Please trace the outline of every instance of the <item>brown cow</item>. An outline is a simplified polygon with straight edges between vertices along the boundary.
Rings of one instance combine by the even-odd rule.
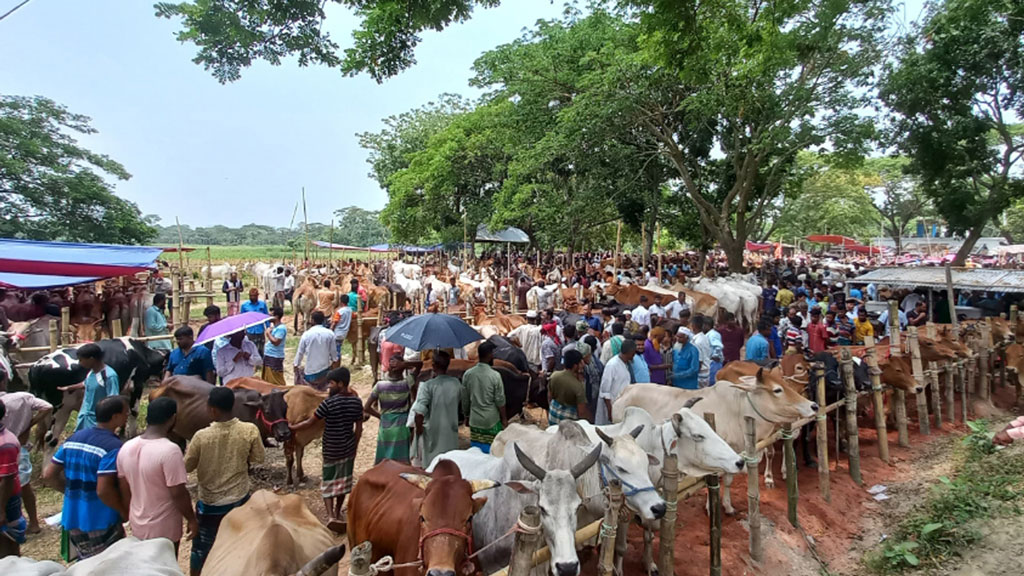
[[[317,569],[311,571],[303,570],[302,574],[325,574],[332,576],[337,574],[337,563],[344,554],[344,545],[335,547],[332,533],[325,528],[298,495],[278,495],[266,490],[256,491],[246,504],[231,511],[224,517],[205,565],[204,572],[221,576],[238,576],[261,575],[284,576],[295,574],[305,566],[320,561]]]
[[[500,335],[504,336],[519,326],[526,324],[526,318],[522,315],[508,315],[498,312],[492,317],[488,317],[485,309],[478,309],[475,314],[474,325],[479,327],[488,326],[495,327]]]
[[[209,395],[214,386],[199,378],[190,376],[173,376],[164,380],[159,387],[150,392],[149,398],[150,402],[160,397],[169,397],[175,400],[178,406],[176,422],[169,436],[180,444],[191,439],[197,431],[208,426],[212,421],[207,406]],[[234,389],[235,399],[232,414],[240,420],[256,424],[265,440],[272,433],[281,439],[289,433],[286,423],[282,422],[271,429],[264,423],[283,418],[284,402],[274,398],[273,394],[262,396],[256,391],[243,388]]]
[[[350,496],[348,542],[353,547],[365,541],[371,541],[374,562],[385,556],[391,556],[396,564],[422,562],[422,566],[394,569],[394,576],[453,576],[462,571],[472,550],[472,516],[486,504],[486,497],[472,498],[477,491],[493,487],[496,483],[486,480],[464,481],[457,465],[450,461],[441,461],[429,476],[420,469],[388,460],[375,466],[361,476]]]

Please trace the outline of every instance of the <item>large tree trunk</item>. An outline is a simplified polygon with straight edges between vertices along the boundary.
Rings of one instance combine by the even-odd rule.
[[[746,241],[738,239],[728,239],[721,235],[718,241],[726,255],[729,271],[733,273],[742,273],[745,271],[744,264],[744,254]]]
[[[968,257],[973,250],[977,242],[982,235],[984,228],[985,222],[972,228],[969,232],[964,242],[955,257],[951,265],[955,267],[960,267],[964,266]]]

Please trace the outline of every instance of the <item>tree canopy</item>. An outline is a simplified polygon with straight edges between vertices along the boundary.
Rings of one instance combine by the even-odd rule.
[[[1013,123],[1024,117],[1024,3],[1014,0],[948,0],[940,4],[930,4],[927,20],[903,40],[897,60],[888,68],[881,90],[882,100],[896,112],[893,129],[897,146],[912,159],[907,169],[920,177],[923,189],[952,230],[967,236],[953,264],[962,265],[986,226],[1016,199],[1024,196],[1024,180],[1019,169],[1024,151],[1024,127]]]
[[[0,95],[0,236],[34,239],[126,244],[146,243],[155,236],[152,219],[143,217],[136,205],[115,195],[113,186],[107,179],[126,180],[131,176],[124,167],[107,156],[93,152],[78,145],[73,135],[96,133],[88,117],[71,112],[61,105],[47,98]]]

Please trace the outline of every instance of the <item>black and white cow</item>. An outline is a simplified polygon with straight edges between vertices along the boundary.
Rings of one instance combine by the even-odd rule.
[[[55,406],[54,422],[46,437],[51,447],[55,446],[69,419],[71,412],[80,408],[84,393],[82,389],[66,391],[60,389],[84,382],[88,371],[78,364],[76,347],[58,349],[36,361],[29,369],[29,389],[35,395],[46,400]],[[126,337],[114,339],[106,339],[96,342],[104,352],[104,362],[117,373],[122,393],[130,398],[132,417],[129,423],[130,433],[134,433],[137,426],[135,419],[139,401],[146,383],[152,377],[161,378],[166,364],[166,354],[150,348],[144,342]]]

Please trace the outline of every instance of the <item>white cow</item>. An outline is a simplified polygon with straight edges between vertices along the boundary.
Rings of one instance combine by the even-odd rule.
[[[706,278],[700,278],[698,282],[693,285],[692,289],[710,294],[718,299],[718,307],[736,315],[737,319],[744,321],[749,326],[756,326],[759,299],[743,288],[723,280],[712,281]]]
[[[701,412],[715,414],[717,432],[735,451],[743,450],[745,443],[745,416],[753,416],[756,422],[755,432],[758,440],[768,437],[780,425],[813,415],[818,408],[817,404],[782,386],[756,381],[755,377],[744,377],[741,383],[719,382],[714,387],[697,390],[689,390],[652,384],[637,384],[629,386],[614,403],[612,412],[613,420],[618,422],[623,420],[627,407],[634,406],[645,409],[656,422],[670,417],[693,398],[701,397]],[[721,503],[727,514],[734,514],[729,489],[732,482],[732,474],[727,474]]]
[[[477,557],[484,574],[490,574],[508,564],[513,542],[511,538],[502,538],[517,522],[520,512],[526,505],[535,503],[542,509],[541,522],[545,541],[551,553],[547,568],[554,576],[579,576],[579,562],[575,546],[574,535],[577,523],[577,512],[583,502],[576,490],[576,480],[594,465],[602,449],[596,445],[587,454],[573,441],[553,434],[550,441],[564,443],[579,461],[569,470],[540,467],[518,445],[501,458],[482,453],[477,447],[462,451],[451,451],[440,455],[431,463],[428,472],[441,460],[450,460],[457,463],[464,479],[485,479],[501,482],[483,508],[474,515],[473,534],[475,544],[478,549],[491,545]],[[524,468],[536,480],[526,481],[513,479],[513,471],[518,468]],[[571,437],[580,433],[566,427],[566,434]]]
[[[394,283],[398,284],[405,293],[406,297],[410,302],[421,296],[423,292],[422,282],[414,277],[409,277],[402,273],[396,272],[394,275]]]
[[[422,275],[422,270],[421,266],[414,264],[409,264],[399,261],[394,261],[392,264],[392,270],[395,276],[402,275],[409,279],[418,280]]]
[[[649,475],[648,466],[661,464],[654,457],[647,454],[637,443],[635,439],[642,430],[635,429],[627,433],[612,438],[599,431],[595,432],[602,448],[598,467],[585,474],[578,481],[578,488],[587,503],[580,519],[581,524],[586,524],[603,516],[607,504],[602,488],[612,477],[621,480],[627,505],[646,522],[663,517],[666,509],[665,501],[657,494]],[[499,433],[492,444],[492,452],[497,456],[502,456],[508,443],[516,443],[548,468],[565,467],[564,456],[560,443],[557,449],[551,450],[550,435],[537,427],[512,424],[506,429]],[[513,473],[514,478],[523,478],[525,470],[520,469]],[[589,436],[584,432],[587,444],[591,442]]]
[[[131,536],[118,541],[96,556],[78,562],[65,570],[63,566],[51,561],[37,561],[29,558],[9,557],[0,559],[0,574],[7,576],[184,576],[179,568],[173,543],[165,538],[141,540]]]
[[[237,268],[229,263],[225,262],[224,263],[210,267],[206,266],[202,266],[201,271],[201,277],[205,279],[208,268],[212,278],[218,278],[223,281],[233,272],[237,272]]]

